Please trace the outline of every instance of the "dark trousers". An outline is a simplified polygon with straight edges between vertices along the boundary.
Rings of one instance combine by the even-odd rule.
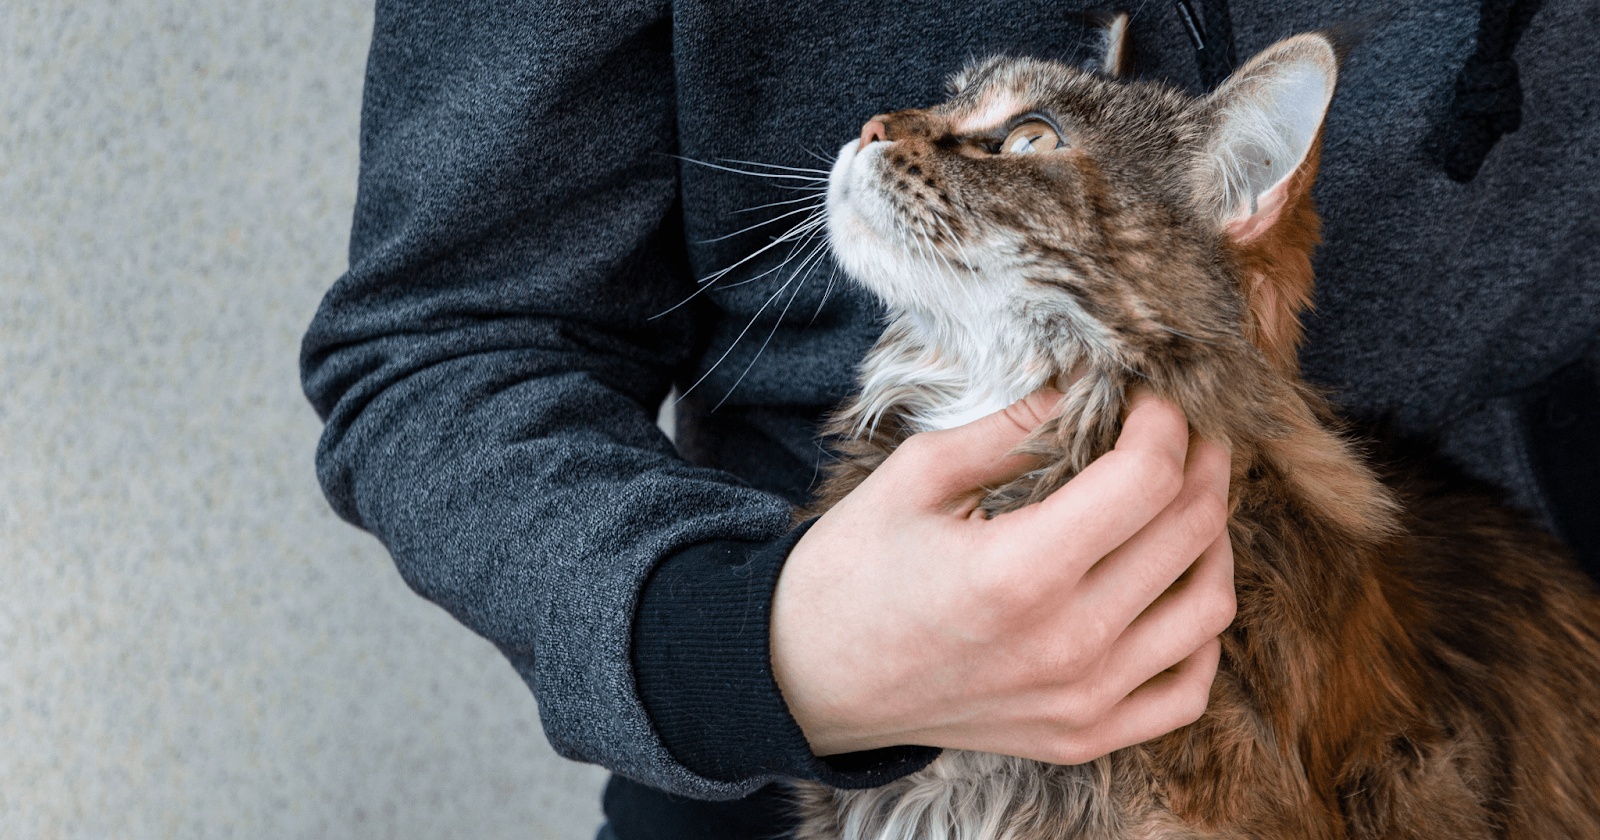
[[[597,840],[776,840],[790,835],[796,825],[786,793],[776,784],[768,786],[743,799],[717,802],[706,802],[668,794],[614,775],[608,781],[603,797],[603,806],[607,821],[597,836]]]

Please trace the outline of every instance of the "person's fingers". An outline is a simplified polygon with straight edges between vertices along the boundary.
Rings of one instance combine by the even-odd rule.
[[[1111,646],[1105,661],[1116,664],[1117,671],[1107,679],[1106,690],[1119,697],[1132,691],[1154,675],[1185,658],[1206,640],[1220,635],[1233,620],[1236,610],[1231,544],[1226,533],[1216,539],[1186,573],[1164,592],[1126,628]]]
[[[897,451],[899,468],[914,471],[918,478],[909,489],[920,503],[942,505],[964,502],[974,506],[986,490],[1014,479],[1037,467],[1037,459],[1013,453],[1035,430],[1058,413],[1061,393],[1045,387],[1001,410],[968,424],[948,430],[918,434],[905,441]]]
[[[1071,736],[1055,763],[1082,763],[1117,750],[1150,740],[1197,721],[1204,713],[1210,697],[1210,688],[1217,672],[1221,648],[1219,639],[1210,638],[1175,665],[1151,678],[1110,709],[1099,723]]]
[[[1087,567],[1125,542],[1165,509],[1183,490],[1186,456],[1189,440],[1186,421],[1177,407],[1139,388],[1130,399],[1131,409],[1115,448],[1099,458],[1042,502],[997,518],[1012,534],[1008,544],[1015,550],[1060,564],[1063,543],[1071,545],[1072,556]]]
[[[1140,386],[1129,390],[1129,412],[1113,450],[1132,449],[1157,449],[1169,456],[1180,460],[1186,457],[1188,434],[1187,422],[1181,411],[1175,404],[1157,397],[1147,388]]]
[[[1106,555],[1083,576],[1083,585],[1095,606],[1121,618],[1114,629],[1119,633],[1145,611],[1209,546],[1213,546],[1226,528],[1230,463],[1226,449],[1197,438],[1191,443],[1182,491],[1175,500],[1123,544]]]

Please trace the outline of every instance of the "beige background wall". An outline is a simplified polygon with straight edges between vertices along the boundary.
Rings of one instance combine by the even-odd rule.
[[[599,822],[600,770],[558,760],[543,741],[531,696],[495,650],[404,587],[378,543],[334,518],[315,485],[311,460],[319,425],[297,388],[297,342],[325,287],[342,271],[355,184],[360,86],[371,23],[370,0],[271,0],[42,3],[0,2],[0,838],[590,838]]]

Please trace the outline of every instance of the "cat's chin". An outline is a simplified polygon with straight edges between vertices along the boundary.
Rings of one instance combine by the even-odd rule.
[[[892,305],[903,306],[907,301],[896,300],[896,275],[904,275],[908,260],[891,234],[893,219],[875,191],[870,167],[863,166],[878,144],[869,147],[865,154],[852,141],[842,148],[830,174],[826,203],[826,212],[829,243],[835,259],[846,273],[874,294]]]
[[[950,256],[937,251],[931,242],[918,242],[885,195],[876,162],[893,142],[875,142],[862,149],[853,141],[842,148],[830,174],[825,205],[830,249],[843,271],[892,309],[918,313],[936,319],[947,319],[951,296],[971,297],[973,276],[958,273]],[[1001,300],[983,301],[982,308],[990,309]]]

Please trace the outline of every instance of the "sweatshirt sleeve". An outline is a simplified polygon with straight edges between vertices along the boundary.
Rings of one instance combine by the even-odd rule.
[[[790,505],[721,473],[685,465],[652,420],[674,374],[704,342],[705,314],[689,305],[656,317],[690,294],[677,206],[670,20],[661,2],[420,3],[379,0],[361,126],[361,175],[347,271],[328,292],[302,344],[301,369],[305,392],[327,424],[316,455],[319,480],[337,513],[381,539],[409,585],[498,646],[536,694],[547,737],[561,755],[602,765],[661,789],[702,798],[730,798],[764,785],[771,776],[711,780],[676,761],[650,723],[630,668],[630,632],[640,590],[656,565],[696,546],[724,540],[771,544],[789,530]]]
[[[784,701],[771,667],[770,628],[772,596],[784,560],[811,523],[806,523],[775,542],[759,544],[724,541],[702,544],[676,555],[657,568],[643,590],[635,623],[633,658],[641,699],[670,753],[704,778],[727,781],[776,775],[811,780],[846,789],[878,787],[929,765],[941,752],[937,748],[908,745],[817,758]]]

